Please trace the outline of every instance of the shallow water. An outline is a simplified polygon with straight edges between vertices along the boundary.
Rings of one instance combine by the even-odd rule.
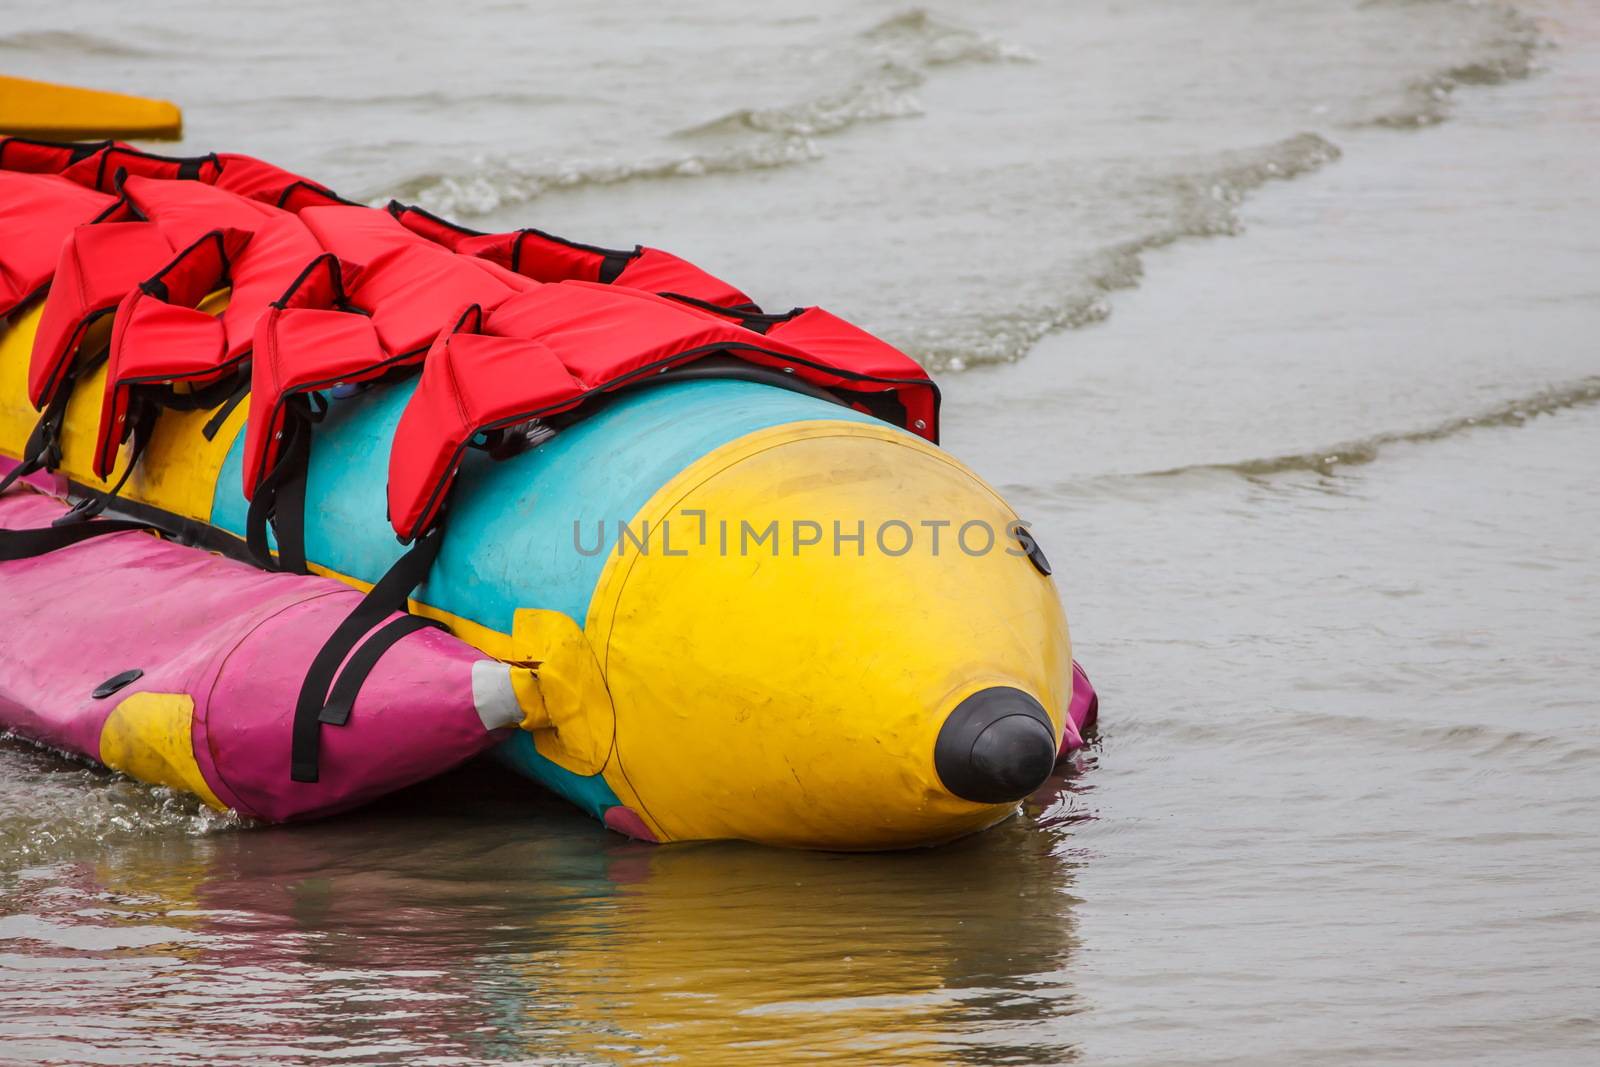
[[[7,15],[0,68],[167,95],[186,103],[191,146],[258,152],[366,199],[401,194],[485,227],[533,225],[597,243],[649,242],[682,252],[776,306],[817,301],[875,327],[943,371],[946,440],[1035,522],[1066,597],[1078,653],[1104,694],[1103,737],[1003,827],[941,850],[886,856],[803,855],[731,845],[652,848],[623,841],[516,783],[465,775],[349,819],[289,830],[243,829],[170,795],[10,742],[0,746],[0,1062],[479,1062],[1582,1063],[1600,1051],[1600,717],[1599,497],[1600,15],[1579,0],[1508,6],[1441,1],[1172,0],[934,9],[834,4],[791,17],[708,3],[691,15],[651,9],[464,4],[394,15],[375,5],[273,5],[242,27],[218,6],[55,5]]]

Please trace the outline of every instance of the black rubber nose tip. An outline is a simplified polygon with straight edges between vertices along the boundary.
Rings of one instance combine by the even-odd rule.
[[[1034,697],[1013,687],[991,687],[968,696],[950,713],[937,738],[934,755],[936,771],[945,787],[957,797],[980,803],[1002,803],[1020,800],[1040,787],[1053,769],[1058,749],[1049,715]]]

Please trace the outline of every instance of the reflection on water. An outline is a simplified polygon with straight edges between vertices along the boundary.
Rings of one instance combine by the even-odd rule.
[[[215,1063],[337,1055],[343,1062],[520,1060],[738,1061],[1059,1062],[1072,1058],[1070,1016],[1079,1008],[1068,977],[1074,947],[1072,882],[1077,861],[1045,826],[1065,826],[1085,816],[1084,777],[1057,777],[1029,803],[1025,817],[949,848],[885,855],[799,853],[723,844],[658,848],[625,841],[475,768],[352,819],[303,828],[227,830],[203,836],[156,833],[0,874],[0,1034],[16,1056],[83,1062]],[[493,806],[510,815],[484,819],[485,789]]]

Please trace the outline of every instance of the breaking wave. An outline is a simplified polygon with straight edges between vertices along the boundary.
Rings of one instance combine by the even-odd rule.
[[[859,124],[918,116],[923,110],[915,92],[937,68],[969,63],[1027,62],[1033,59],[1026,51],[914,8],[897,14],[860,33],[844,48],[865,72],[841,88],[786,105],[739,109],[669,134],[687,149],[642,160],[573,160],[554,165],[507,158],[479,158],[466,172],[420,174],[405,181],[391,194],[441,213],[468,216],[483,215],[561,189],[764,170],[805,163],[823,155],[815,141]]]
[[[672,137],[682,140],[706,139],[755,133],[801,138],[832,134],[859,123],[922,115],[923,108],[912,91],[924,82],[925,76],[918,70],[886,63],[877,77],[857,83],[840,92],[786,106],[740,109],[704,123],[673,132]]]
[[[965,63],[1031,62],[1035,58],[1026,51],[989,36],[941,20],[918,8],[893,16],[859,35],[856,42],[865,47],[870,72],[843,90],[785,106],[739,109],[711,121],[674,132],[675,138],[698,138],[750,132],[796,137],[810,137],[834,133],[860,123],[915,116],[924,110],[913,91],[925,82],[931,69]]]
[[[1316,170],[1340,157],[1340,149],[1322,136],[1307,132],[1261,147],[1224,153],[1191,168],[1134,180],[1133,184],[1169,205],[1164,223],[1140,236],[1098,250],[1078,261],[1062,291],[1047,304],[1009,309],[1003,314],[947,324],[895,338],[908,352],[932,370],[960,370],[967,366],[1010,362],[1021,358],[1044,336],[1057,330],[1081,327],[1105,319],[1110,313],[1109,295],[1138,285],[1143,276],[1143,255],[1185,239],[1238,234],[1242,230],[1237,208],[1250,193],[1271,181],[1288,180]]]
[[[1035,58],[1031,52],[993,37],[941,20],[923,9],[909,9],[888,18],[860,35],[861,39],[903,59],[925,66],[935,66],[967,62],[1031,61]]]
[[[1420,429],[1383,433],[1314,450],[1228,463],[1195,464],[1133,475],[1140,478],[1163,478],[1199,472],[1225,472],[1254,478],[1296,470],[1328,474],[1342,467],[1363,465],[1376,460],[1384,448],[1400,444],[1425,443],[1449,438],[1481,428],[1519,426],[1533,418],[1600,403],[1600,375],[1512,400],[1472,415],[1454,417]]]
[[[1375,112],[1357,120],[1355,124],[1402,129],[1435,125],[1447,119],[1455,90],[1463,86],[1492,86],[1527,77],[1533,72],[1535,57],[1545,42],[1533,20],[1505,4],[1473,4],[1459,7],[1477,23],[1466,28],[1473,38],[1468,57],[1409,82],[1401,91],[1398,99],[1380,103]]]
[[[1143,278],[1143,254],[1189,238],[1236,235],[1243,229],[1236,209],[1246,196],[1269,181],[1291,179],[1316,170],[1340,157],[1340,148],[1320,134],[1307,132],[1261,148],[1224,154],[1217,164],[1193,172],[1154,178],[1142,184],[1170,197],[1174,204],[1168,223],[1142,236],[1104,248],[1079,261],[1067,277],[1058,296],[1048,304],[1018,307],[994,317],[914,331],[894,339],[932,371],[957,371],[969,366],[1009,362],[1022,358],[1044,335],[1100,322],[1110,315],[1112,293],[1136,287]],[[1546,44],[1533,20],[1505,4],[1463,4],[1456,0],[1369,0],[1392,3],[1449,4],[1460,17],[1455,23],[1470,41],[1466,57],[1407,84],[1398,95],[1369,106],[1361,117],[1346,125],[1414,129],[1446,120],[1453,94],[1460,86],[1492,86],[1531,75],[1536,54]]]
[[[719,151],[697,152],[640,161],[576,160],[554,165],[528,166],[506,161],[480,160],[469,174],[421,174],[402,183],[391,192],[372,199],[377,204],[385,203],[391,195],[441,214],[471,217],[487,214],[506,206],[526,202],[555,190],[591,186],[605,186],[646,179],[693,178],[713,174],[771,169],[809,161],[821,155],[808,138],[787,138]]]

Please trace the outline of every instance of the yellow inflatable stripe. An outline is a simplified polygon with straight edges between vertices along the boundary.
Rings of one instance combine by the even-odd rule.
[[[103,726],[99,743],[100,759],[106,766],[148,783],[166,786],[194,794],[214,809],[225,810],[225,806],[206,783],[193,753],[191,729],[194,709],[193,699],[187,694],[144,692],[127,697],[113,710]]]

